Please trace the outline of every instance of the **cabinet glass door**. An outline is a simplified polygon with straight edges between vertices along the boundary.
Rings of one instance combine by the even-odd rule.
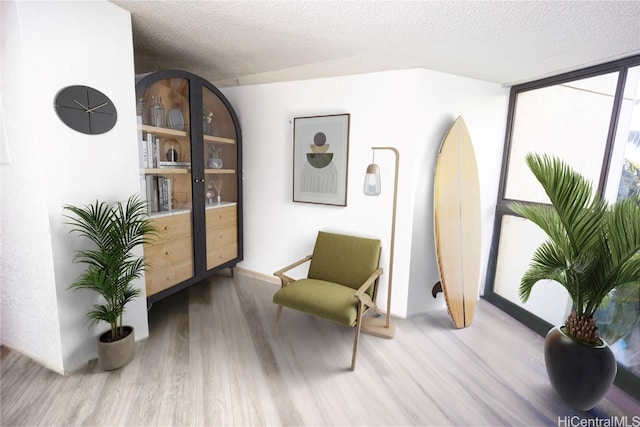
[[[151,84],[138,99],[138,112],[141,175],[144,180],[141,186],[148,205],[149,212],[159,232],[158,239],[153,238],[151,243],[145,246],[145,255],[148,266],[146,277],[147,297],[194,276],[193,253],[193,238],[191,144],[191,127],[189,97],[189,81],[181,78],[167,78]]]
[[[205,172],[205,204],[207,271],[237,257],[238,249],[237,214],[238,191],[237,184],[238,180],[237,135],[234,122],[228,109],[219,97],[209,88],[203,87],[203,153]]]

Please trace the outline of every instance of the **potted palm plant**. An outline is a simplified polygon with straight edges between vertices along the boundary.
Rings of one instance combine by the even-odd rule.
[[[551,385],[558,396],[574,408],[584,410],[590,409],[604,397],[613,383],[617,370],[615,357],[605,341],[600,338],[594,314],[601,305],[606,303],[613,292],[640,287],[640,198],[629,198],[609,204],[595,193],[590,182],[560,159],[546,155],[528,154],[525,161],[550,198],[551,205],[511,203],[512,211],[537,224],[549,237],[535,252],[529,268],[521,279],[519,291],[522,301],[527,301],[535,284],[542,280],[553,280],[565,287],[573,301],[573,307],[565,325],[551,329],[545,339],[545,362]]]
[[[133,327],[123,325],[123,316],[126,304],[142,294],[142,290],[133,286],[133,280],[140,277],[145,266],[144,257],[135,255],[132,251],[138,245],[146,242],[148,238],[156,232],[147,213],[146,203],[133,194],[124,206],[121,202],[111,205],[98,201],[91,205],[75,206],[67,205],[63,208],[74,215],[65,215],[72,227],[71,231],[87,238],[95,244],[93,248],[78,251],[73,261],[87,265],[86,271],[68,288],[73,289],[87,289],[97,292],[102,298],[102,303],[94,304],[86,316],[91,325],[104,321],[110,325],[110,329],[100,335],[98,342],[98,355],[101,366],[106,370],[113,370],[125,365],[133,359],[135,338]]]

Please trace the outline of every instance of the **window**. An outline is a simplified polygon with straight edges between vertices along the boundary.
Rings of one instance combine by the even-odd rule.
[[[640,56],[514,87],[511,91],[504,155],[493,240],[485,291],[485,298],[544,335],[551,326],[563,323],[572,308],[572,303],[565,289],[556,282],[538,283],[527,303],[521,303],[518,294],[520,279],[527,269],[534,251],[545,238],[544,233],[533,224],[513,214],[507,204],[514,200],[535,203],[549,203],[548,198],[523,160],[528,151],[560,156],[581,173],[591,179],[599,192],[610,201],[640,193]],[[600,309],[596,315],[602,336],[610,345],[620,365],[617,384],[628,391],[636,389],[636,399],[640,390],[640,295],[636,291],[634,295],[614,295],[610,304]]]

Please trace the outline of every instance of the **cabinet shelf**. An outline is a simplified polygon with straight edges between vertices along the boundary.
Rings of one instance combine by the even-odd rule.
[[[217,143],[228,144],[235,144],[235,140],[233,139],[215,136],[208,135],[204,135],[203,138],[205,142]]]
[[[143,172],[147,175],[158,175],[179,174],[187,174],[191,173],[191,169],[185,168],[146,168]]]
[[[191,209],[179,208],[177,209],[173,209],[168,211],[164,211],[154,212],[150,214],[150,219],[154,219],[171,216],[183,214],[189,214],[193,211]]]
[[[212,174],[234,174],[236,171],[233,169],[205,169],[205,174],[209,175]]]
[[[191,173],[191,169],[185,168],[148,168],[144,169],[144,175],[157,175],[180,174],[187,174]],[[206,175],[219,174],[233,174],[237,172],[233,169],[205,169],[204,171]]]
[[[187,131],[182,131],[148,125],[141,125],[141,129],[143,132],[152,133],[157,136],[169,138],[169,137],[178,138],[188,138]]]

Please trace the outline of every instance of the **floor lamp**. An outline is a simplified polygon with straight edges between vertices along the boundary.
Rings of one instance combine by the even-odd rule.
[[[393,147],[372,147],[375,157],[375,150],[387,150],[392,151],[395,155],[395,171],[393,201],[391,227],[391,239],[388,288],[386,319],[371,317],[364,317],[362,320],[362,332],[379,337],[390,339],[394,337],[395,333],[395,324],[391,323],[390,318],[394,256],[396,213],[398,179],[399,167],[399,153],[397,149]],[[363,191],[366,196],[378,196],[381,191],[380,169],[377,164],[373,163],[367,166]]]

